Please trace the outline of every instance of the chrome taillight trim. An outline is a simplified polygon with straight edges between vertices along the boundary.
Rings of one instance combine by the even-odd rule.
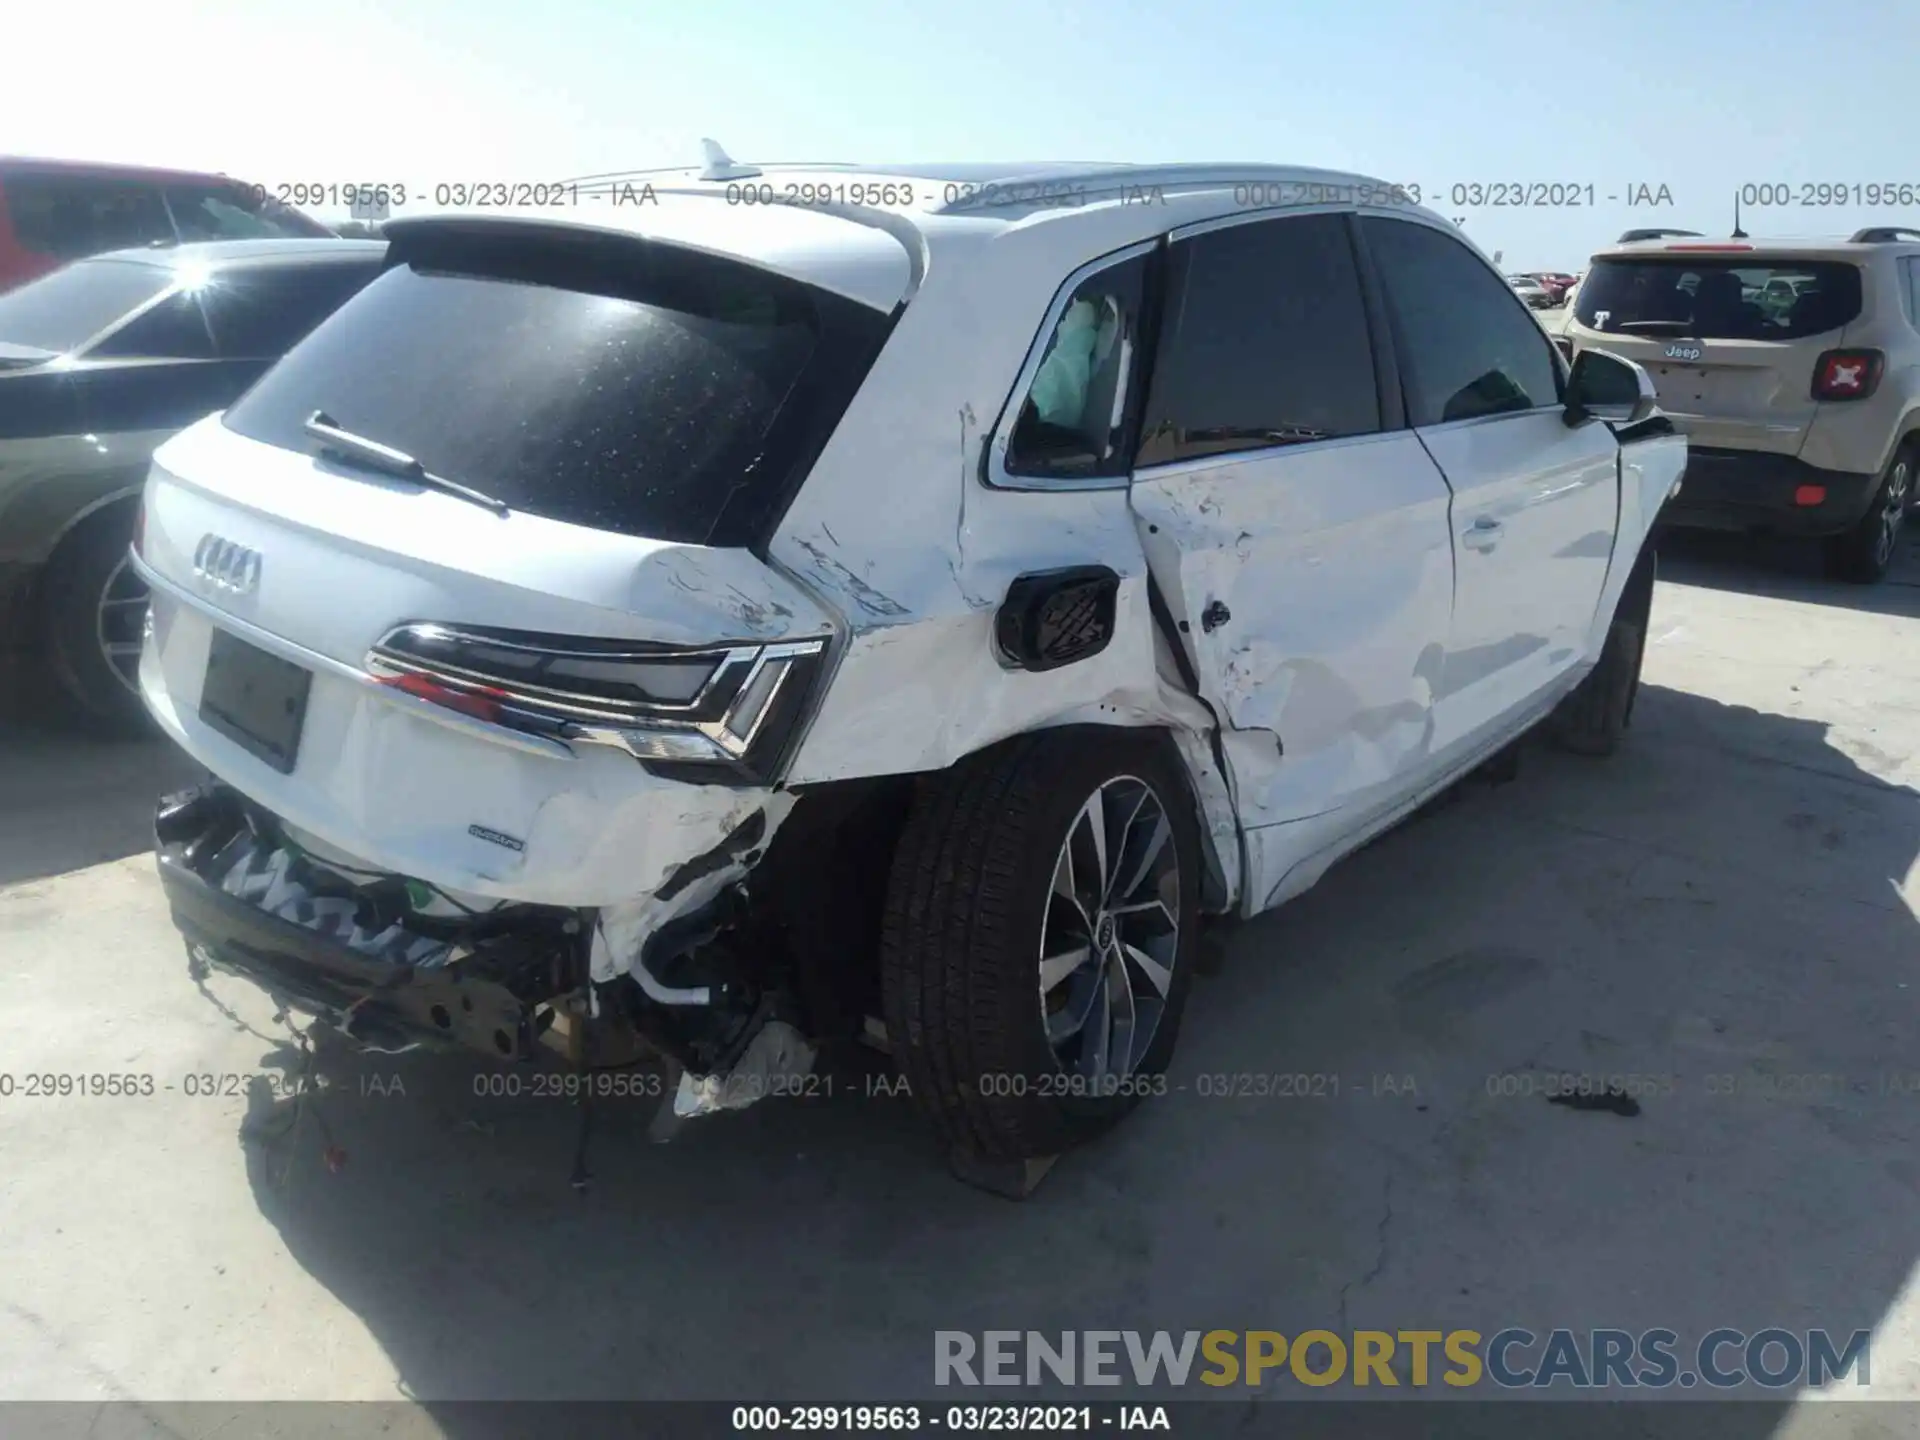
[[[370,673],[409,671],[442,680],[462,688],[484,687],[489,693],[539,706],[559,708],[590,718],[618,720],[631,716],[696,715],[712,703],[716,690],[760,654],[762,646],[740,645],[682,650],[593,648],[570,649],[532,644],[491,634],[431,623],[413,622],[388,630],[367,654],[365,664]],[[563,658],[587,658],[609,662],[660,663],[709,660],[714,667],[690,702],[660,700],[625,706],[599,696],[515,680],[478,669],[425,658],[409,651],[402,641],[412,635],[443,643],[461,644]]]
[[[654,649],[627,651],[532,644],[442,625],[414,622],[389,630],[366,655],[365,669],[378,680],[413,675],[460,693],[481,697],[498,707],[497,724],[575,743],[612,747],[644,761],[740,761],[752,749],[790,682],[796,662],[822,655],[826,638],[763,645],[739,644],[690,650]],[[692,701],[620,705],[595,696],[508,680],[488,672],[405,654],[391,642],[406,634],[422,634],[437,641],[527,652],[640,663],[711,659],[715,666]],[[736,728],[741,702],[753,693],[756,682],[769,666],[778,666],[771,687],[742,731]]]
[[[618,748],[639,759],[700,759],[698,755],[661,753],[656,741],[675,732],[699,735],[727,759],[737,761],[745,757],[763,731],[768,716],[774,712],[795,668],[791,661],[819,655],[825,648],[825,640],[777,644],[760,650],[724,710],[717,718],[699,720],[646,716],[629,725],[595,726],[568,725],[562,732],[566,739]],[[739,700],[750,694],[761,671],[770,664],[779,664],[771,692],[759,708],[745,736],[732,729]]]
[[[664,719],[690,719],[712,704],[712,696],[722,682],[737,674],[745,674],[759,652],[751,649],[732,650],[716,657],[716,667],[691,703],[661,701],[626,705],[571,691],[507,681],[488,672],[400,655],[376,649],[367,653],[365,664],[368,672],[379,677],[413,674],[438,681],[454,689],[488,696],[505,704],[544,711],[562,718],[615,723]]]

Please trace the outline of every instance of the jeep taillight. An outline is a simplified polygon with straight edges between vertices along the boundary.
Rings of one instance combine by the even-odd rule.
[[[1823,352],[1817,359],[1812,380],[1812,397],[1819,401],[1847,401],[1867,398],[1875,391],[1884,370],[1885,358],[1883,352],[1873,349],[1840,349]]]
[[[570,743],[617,747],[654,768],[694,767],[757,782],[772,778],[800,718],[825,649],[825,640],[694,648],[418,622],[390,630],[366,655],[366,669],[378,683],[485,722]]]

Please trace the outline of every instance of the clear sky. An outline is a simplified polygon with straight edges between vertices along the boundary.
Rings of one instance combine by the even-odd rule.
[[[1591,0],[1581,5],[1410,0],[968,0],[968,4],[905,0],[210,0],[14,0],[0,72],[0,151],[218,169],[259,182],[401,182],[416,196],[444,181],[532,180],[698,160],[698,138],[713,135],[739,160],[1239,160],[1320,165],[1419,186],[1510,268],[1581,268],[1589,251],[1629,226],[1667,224],[1724,235],[1739,185],[1846,186],[1849,205],[1748,208],[1743,221],[1752,234],[1822,235],[1874,223],[1920,224],[1920,205],[1854,206],[1852,184],[1920,187],[1920,0],[1862,0],[1838,6],[1766,0]],[[1577,187],[1582,206],[1522,208],[1452,204],[1452,187],[1502,182]],[[1666,186],[1672,205],[1628,207],[1628,194]]]

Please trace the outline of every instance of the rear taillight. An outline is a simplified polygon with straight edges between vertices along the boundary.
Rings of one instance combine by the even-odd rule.
[[[1827,402],[1864,399],[1872,395],[1883,375],[1885,359],[1883,352],[1871,349],[1840,349],[1823,352],[1816,361],[1811,392],[1814,399]]]
[[[472,717],[493,723],[500,720],[502,692],[487,686],[456,687],[422,673],[402,672],[396,674],[376,676],[379,682],[402,692]]]
[[[772,778],[801,717],[826,646],[824,640],[684,649],[630,642],[413,622],[390,631],[366,656],[366,668],[378,683],[479,720],[569,743],[616,747],[656,768],[684,766],[756,783]]]

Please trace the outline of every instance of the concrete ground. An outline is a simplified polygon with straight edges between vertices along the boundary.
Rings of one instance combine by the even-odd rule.
[[[664,1148],[646,1142],[647,1104],[611,1102],[600,1111],[590,1191],[568,1188],[576,1121],[564,1102],[476,1097],[472,1066],[412,1056],[347,1064],[288,1136],[292,1105],[274,1098],[296,1060],[259,996],[231,979],[195,993],[144,850],[152,796],[189,769],[159,745],[105,746],[18,725],[0,740],[0,1068],[15,1079],[0,1116],[0,1398],[170,1400],[929,1396],[935,1329],[1554,1328],[1873,1327],[1872,1394],[1920,1392],[1920,1304],[1910,1290],[1920,1243],[1920,558],[1911,546],[1895,583],[1866,591],[1821,580],[1798,551],[1695,541],[1667,555],[1633,731],[1610,761],[1530,749],[1515,784],[1476,785],[1337,868],[1313,893],[1237,933],[1222,971],[1196,985],[1169,1094],[1097,1146],[1066,1158],[1024,1206],[949,1179],[906,1102],[846,1093],[695,1123]],[[1502,1091],[1556,1071],[1657,1077],[1637,1116],[1585,1112]],[[1200,1074],[1337,1076],[1338,1098],[1203,1098]],[[36,1072],[155,1076],[151,1098],[26,1098]]]

